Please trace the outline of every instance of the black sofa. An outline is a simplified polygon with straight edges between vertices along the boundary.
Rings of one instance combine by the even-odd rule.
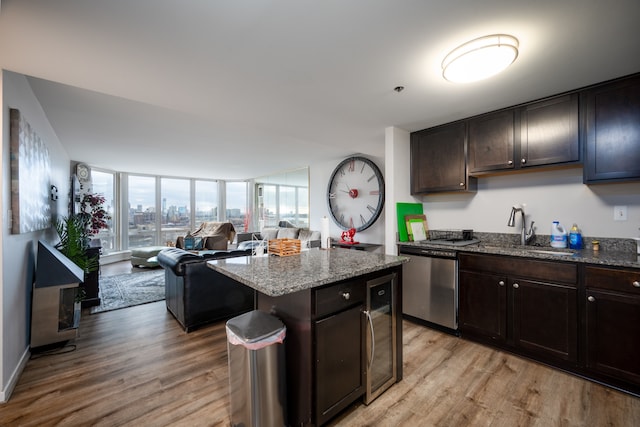
[[[229,278],[224,275],[209,268],[206,264],[207,260],[251,255],[251,249],[220,250],[208,251],[197,254],[176,248],[167,248],[158,253],[158,263],[165,269],[165,296],[167,308],[182,326],[185,331],[189,332],[200,326],[215,321],[229,318],[254,309],[254,290]]]

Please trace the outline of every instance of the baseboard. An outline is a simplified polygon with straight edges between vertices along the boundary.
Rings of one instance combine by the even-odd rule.
[[[27,347],[20,360],[20,361],[12,373],[7,384],[6,388],[0,391],[0,402],[5,403],[10,399],[12,393],[16,386],[21,374],[26,366],[27,363],[30,357],[30,351],[28,347]]]

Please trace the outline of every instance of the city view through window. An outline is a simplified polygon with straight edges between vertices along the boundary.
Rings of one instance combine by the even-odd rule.
[[[250,187],[249,182],[204,180],[121,174],[125,187],[117,191],[119,181],[115,172],[91,170],[92,192],[106,197],[105,208],[111,217],[108,229],[102,229],[96,237],[100,239],[103,255],[129,248],[174,244],[177,238],[197,229],[205,221],[231,221],[237,233],[258,230],[260,226],[277,226],[280,221],[284,220],[298,227],[308,227],[308,188],[301,186],[258,184],[264,187],[264,197],[249,202]],[[122,194],[126,209],[120,207],[118,194]]]

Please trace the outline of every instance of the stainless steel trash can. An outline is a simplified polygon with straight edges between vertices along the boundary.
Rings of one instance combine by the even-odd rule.
[[[228,320],[226,324],[230,391],[231,425],[239,427],[264,427],[268,426],[279,427],[286,425],[286,393],[284,340],[286,333],[286,327],[279,319],[265,312],[255,310]]]

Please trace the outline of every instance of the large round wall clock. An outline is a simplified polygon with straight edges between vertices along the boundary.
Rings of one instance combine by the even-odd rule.
[[[327,200],[330,214],[336,224],[343,229],[355,228],[358,232],[369,228],[378,218],[382,211],[384,203],[384,180],[380,169],[369,159],[362,157],[350,157],[338,164],[330,177],[327,190]]]

